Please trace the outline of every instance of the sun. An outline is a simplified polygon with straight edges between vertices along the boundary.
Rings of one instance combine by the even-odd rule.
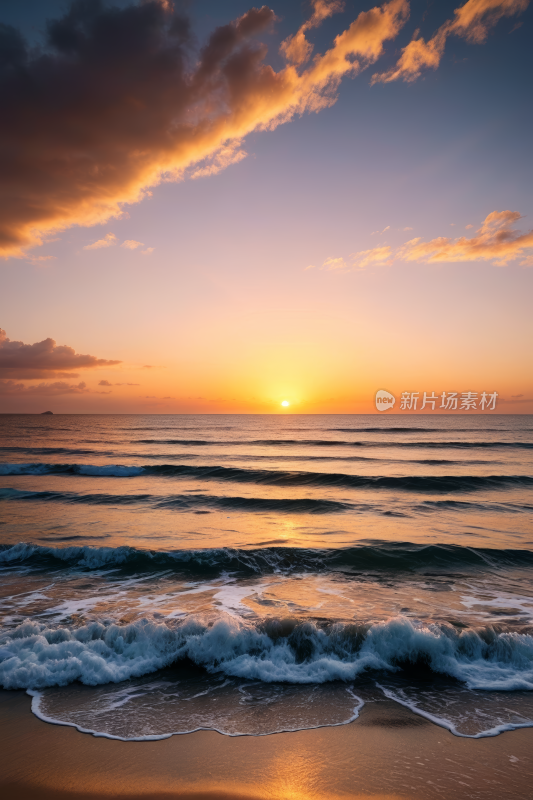
[[[281,402],[281,406],[284,407],[288,407],[290,406],[290,402],[288,400],[284,400]]]

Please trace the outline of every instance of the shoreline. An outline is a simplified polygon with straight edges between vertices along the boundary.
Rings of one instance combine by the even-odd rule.
[[[461,739],[390,700],[365,704],[357,720],[342,726],[260,736],[231,737],[207,730],[151,742],[125,742],[80,733],[72,727],[49,724],[35,717],[30,710],[31,698],[24,691],[0,691],[0,790],[5,800],[93,800],[110,797],[132,800],[230,800],[319,800],[323,798],[363,798],[427,800],[434,797],[485,800],[504,797],[528,800],[533,779],[533,729],[521,729],[482,739]]]

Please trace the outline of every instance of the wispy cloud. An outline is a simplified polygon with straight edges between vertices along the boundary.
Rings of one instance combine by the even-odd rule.
[[[13,380],[6,380],[0,379],[0,396],[51,396],[80,394],[84,394],[90,391],[83,381],[76,385],[60,381],[51,383],[43,383],[27,386],[22,383],[18,383]]]
[[[344,3],[340,0],[312,0],[313,14],[300,28],[296,34],[288,37],[282,43],[280,47],[280,51],[286,60],[296,65],[300,65],[306,63],[309,59],[313,49],[313,45],[307,40],[306,35],[307,31],[319,26],[324,19],[344,9]]]
[[[412,239],[397,251],[397,256],[407,261],[444,262],[459,262],[489,260],[502,267],[519,259],[522,266],[531,266],[533,255],[533,231],[522,234],[512,226],[521,219],[520,213],[507,210],[502,212],[494,211],[486,217],[476,236],[469,238],[463,236],[456,239],[441,237],[425,242],[420,238]]]
[[[132,250],[134,250],[140,247],[144,247],[144,244],[135,240],[125,240],[121,245],[121,247]]]
[[[239,139],[223,146],[217,151],[206,158],[203,166],[193,169],[188,176],[192,179],[211,176],[217,174],[231,165],[235,164],[246,158],[247,152],[240,148],[242,143]]]
[[[106,248],[117,244],[117,237],[112,233],[108,233],[105,237],[90,244],[83,247],[84,250],[93,250],[97,249]]]
[[[474,237],[470,238],[463,236],[458,238],[440,237],[428,241],[418,238],[412,239],[397,247],[385,245],[352,253],[348,259],[341,257],[329,257],[322,263],[322,269],[328,271],[356,271],[379,266],[391,266],[395,260],[412,261],[423,263],[447,262],[491,261],[498,266],[505,266],[517,260],[520,266],[533,266],[533,230],[523,234],[513,226],[522,218],[519,212],[507,211],[492,211],[485,219]]]
[[[390,246],[381,246],[372,249],[360,251],[352,254],[348,261],[341,257],[334,258],[332,257],[325,260],[321,268],[328,271],[354,271],[367,269],[367,267],[388,265],[392,263],[391,255],[392,251]]]
[[[105,379],[103,379],[99,381],[98,385],[104,387],[111,387],[116,386],[120,387],[125,386],[140,386],[140,384],[136,383],[128,383],[124,382],[120,383],[114,383],[114,384]]]
[[[391,246],[383,246],[367,250],[357,252],[352,255],[352,269],[364,269],[371,266],[380,266],[392,264],[391,255]]]
[[[414,38],[402,51],[402,55],[395,66],[386,72],[373,74],[372,84],[379,82],[385,83],[401,79],[407,82],[411,82],[417,79],[425,68],[437,69],[443,55],[447,39],[452,33],[472,43],[483,43],[490,29],[503,17],[521,13],[527,8],[530,0],[469,0],[463,6],[455,10],[453,19],[445,22],[427,43],[416,31]]]
[[[45,262],[56,259],[56,257],[51,255],[45,256],[38,256],[29,254],[31,255],[25,255],[25,260],[30,263],[38,263]]]
[[[337,270],[345,270],[350,267],[342,257],[330,257],[325,260],[321,268],[332,271]]]

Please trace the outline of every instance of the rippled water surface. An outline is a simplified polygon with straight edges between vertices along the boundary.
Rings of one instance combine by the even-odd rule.
[[[384,694],[460,735],[493,735],[504,729],[533,723],[533,418],[526,416],[4,416],[0,420],[0,683],[7,688],[27,688],[33,695],[33,710],[42,717],[118,738],[155,738],[208,727],[231,735],[260,734],[354,721],[362,704]]]

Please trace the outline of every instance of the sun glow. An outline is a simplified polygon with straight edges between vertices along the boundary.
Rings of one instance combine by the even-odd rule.
[[[288,400],[284,400],[281,402],[281,406],[284,407],[288,407],[290,406],[290,402]]]

